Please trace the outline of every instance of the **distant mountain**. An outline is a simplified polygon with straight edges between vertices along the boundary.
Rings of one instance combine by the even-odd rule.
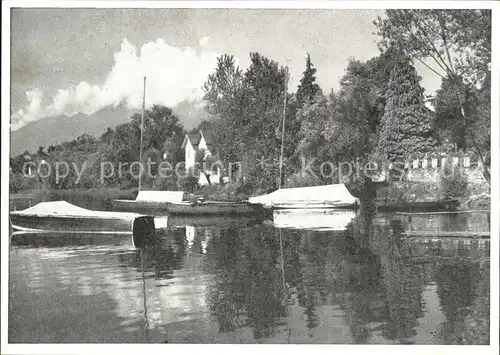
[[[187,131],[188,130],[197,127],[199,123],[203,120],[207,120],[210,116],[203,110],[203,103],[200,101],[189,101],[185,100],[176,105],[172,110],[174,114],[178,116],[181,123]]]
[[[124,105],[120,105],[116,107],[110,106],[97,111],[90,115],[79,113],[73,116],[62,115],[47,117],[30,123],[11,133],[11,155],[17,155],[25,151],[36,152],[39,146],[43,146],[46,149],[51,145],[73,140],[85,133],[89,134],[97,138],[109,127],[114,127],[128,121],[135,111],[130,110]]]
[[[41,145],[47,149],[50,145],[59,144],[63,142],[71,141],[85,133],[89,134],[97,138],[101,136],[109,126],[113,128],[120,124],[127,122],[134,113],[140,110],[130,110],[124,105],[119,105],[115,107],[109,106],[97,111],[90,115],[79,113],[72,116],[62,115],[47,117],[30,123],[11,133],[11,156],[19,154],[25,151],[36,152]],[[178,116],[181,123],[188,130],[197,126],[204,119],[208,118],[202,107],[202,103],[198,101],[183,101],[171,110]]]

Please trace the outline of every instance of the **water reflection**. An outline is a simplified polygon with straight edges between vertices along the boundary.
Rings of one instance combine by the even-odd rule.
[[[11,245],[10,266],[9,341],[14,342],[105,342],[290,343],[435,343],[440,344],[489,343],[489,240],[404,239],[405,222],[393,215],[375,214],[372,208],[363,208],[341,228],[322,230],[282,228],[261,223],[231,223],[216,227],[206,223],[188,226],[185,222],[158,231],[155,241],[142,249],[118,248],[113,246],[29,243]]]

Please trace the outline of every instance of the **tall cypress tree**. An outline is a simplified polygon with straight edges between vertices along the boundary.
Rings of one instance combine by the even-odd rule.
[[[382,127],[378,145],[379,152],[392,162],[404,162],[407,158],[419,157],[433,150],[437,144],[437,140],[435,136],[435,115],[425,106],[424,97],[424,89],[419,85],[420,78],[408,59],[399,55],[395,60],[390,74],[390,78],[386,95],[386,103],[382,123]]]
[[[307,54],[306,65],[306,70],[304,71],[297,90],[297,102],[301,105],[308,101],[313,101],[317,94],[321,92],[321,88],[319,86],[316,82],[316,78],[315,74],[317,70],[313,66],[311,62],[310,56],[311,55]]]

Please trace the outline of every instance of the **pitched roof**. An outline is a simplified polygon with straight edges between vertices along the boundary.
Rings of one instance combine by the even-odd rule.
[[[201,130],[200,132],[201,136],[202,134],[206,142],[207,146],[211,145],[215,145],[216,141],[214,132],[210,130]]]
[[[197,133],[188,133],[187,135],[190,141],[193,146],[197,146],[199,143],[201,139],[201,136],[199,132],[195,132]]]
[[[186,145],[188,140],[194,148],[197,148],[202,137],[204,138],[207,145],[207,147],[212,148],[211,147],[215,146],[216,141],[214,132],[210,130],[201,130],[194,133],[187,133],[184,140],[182,147],[182,149],[184,149]]]

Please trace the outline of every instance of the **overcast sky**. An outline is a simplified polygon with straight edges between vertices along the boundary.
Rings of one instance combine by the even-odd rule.
[[[140,106],[142,94],[142,78],[145,73],[148,77],[147,104],[157,103],[173,106],[182,101],[200,98],[202,83],[214,69],[217,56],[226,53],[233,54],[243,69],[249,65],[249,53],[256,51],[291,68],[291,91],[295,90],[305,65],[305,56],[308,51],[317,70],[318,81],[323,90],[337,89],[349,57],[366,60],[378,54],[375,31],[372,21],[384,11],[368,10],[310,10],[180,9],[12,9],[11,79],[12,129],[16,129],[28,122],[47,116],[64,113],[70,115],[80,111],[90,113],[123,99],[133,108]],[[417,66],[427,93],[434,91],[440,84],[439,77]]]

